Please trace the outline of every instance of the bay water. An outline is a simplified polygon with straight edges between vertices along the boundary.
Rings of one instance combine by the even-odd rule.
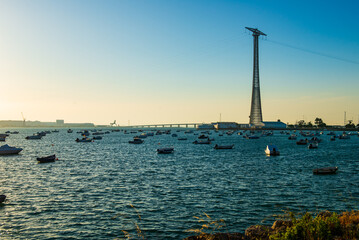
[[[359,137],[351,135],[351,139],[331,141],[326,132],[320,136],[322,140],[318,149],[309,149],[305,146],[297,146],[294,140],[288,140],[288,136],[275,130],[273,135],[250,140],[236,134],[219,136],[219,132],[211,131],[210,138],[214,138],[212,145],[196,145],[191,143],[199,136],[189,133],[171,131],[181,137],[187,137],[189,140],[180,141],[169,133],[145,138],[143,144],[134,145],[127,142],[139,133],[125,134],[121,131],[103,135],[103,139],[89,143],[76,143],[75,139],[80,136],[75,128],[74,133],[67,133],[66,129],[61,129],[59,133],[51,133],[39,140],[25,140],[26,136],[46,129],[16,129],[21,133],[9,135],[5,144],[23,148],[19,155],[9,156],[0,156],[0,193],[7,196],[6,202],[0,205],[0,239],[106,239],[125,238],[125,233],[138,238],[137,230],[141,230],[146,239],[180,239],[194,234],[188,229],[200,229],[202,224],[195,216],[209,221],[207,215],[213,220],[223,219],[226,226],[220,230],[227,232],[242,232],[252,224],[271,224],[275,219],[275,215],[288,211],[301,212],[307,211],[318,212],[325,210],[336,211],[358,209],[359,199]],[[317,167],[338,166],[339,170],[335,175],[313,175],[312,170]],[[264,152],[266,145],[273,143],[277,146],[282,155],[274,157],[267,157]],[[35,158],[55,154],[59,160],[53,163],[38,164]],[[156,149],[161,147],[174,147],[174,154],[157,154]],[[214,150],[214,144],[224,145],[235,144],[232,150]]]

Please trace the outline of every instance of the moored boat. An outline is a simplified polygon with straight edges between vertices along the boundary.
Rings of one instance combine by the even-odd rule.
[[[307,139],[301,139],[295,143],[298,145],[307,145]]]
[[[297,139],[297,135],[295,134],[293,134],[289,136],[288,139],[291,140],[296,140]]]
[[[89,138],[84,137],[81,139],[78,138],[74,141],[79,142],[91,142],[94,140]]]
[[[265,150],[266,155],[271,156],[276,156],[280,155],[280,152],[279,152],[277,147],[274,145],[267,145],[267,148]]]
[[[49,155],[51,156],[41,157],[37,158],[37,160],[39,163],[43,163],[56,162],[54,161],[59,159],[56,158],[56,155]]]
[[[145,141],[137,137],[136,137],[132,140],[128,142],[131,144],[141,144]]]
[[[192,143],[194,144],[211,144],[211,141],[207,140],[197,141],[197,140]]]
[[[24,139],[31,140],[35,140],[42,139],[42,135],[31,135],[33,136],[28,136]]]
[[[218,145],[217,143],[214,147],[214,149],[233,149],[234,145],[235,144],[229,145]]]
[[[338,136],[339,139],[350,139],[350,136],[345,133],[343,133],[343,134]]]
[[[161,148],[157,149],[157,153],[160,154],[170,154],[174,152],[174,148],[172,147],[168,148]]]
[[[18,148],[9,146],[9,145],[6,144],[0,147],[0,155],[10,155],[17,154],[23,150],[22,148]]]
[[[203,134],[199,136],[198,139],[208,139],[209,137]]]
[[[318,143],[317,142],[313,142],[308,145],[308,149],[317,149],[318,147]]]
[[[324,175],[325,174],[335,174],[338,169],[338,167],[327,167],[325,168],[321,168],[313,169],[313,174],[319,175],[320,174]]]
[[[246,135],[248,134],[244,135],[244,138],[249,139],[259,139],[259,136],[255,135]]]

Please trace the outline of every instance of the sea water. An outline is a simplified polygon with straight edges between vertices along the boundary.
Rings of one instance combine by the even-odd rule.
[[[191,143],[197,139],[198,135],[175,132],[180,137],[188,137],[187,141],[180,141],[168,134],[157,135],[145,138],[143,144],[135,145],[127,143],[137,134],[125,134],[121,131],[103,135],[103,140],[87,143],[76,143],[75,139],[81,135],[75,132],[69,134],[64,128],[58,133],[51,133],[39,140],[25,140],[25,137],[43,129],[19,129],[20,133],[10,135],[6,141],[8,145],[24,148],[20,155],[8,156],[0,156],[0,193],[7,196],[6,202],[0,205],[0,239],[106,239],[123,238],[126,233],[134,237],[138,236],[137,229],[147,239],[180,239],[194,234],[188,229],[200,229],[202,224],[196,217],[216,221],[223,219],[226,226],[220,230],[227,232],[242,232],[252,224],[272,224],[276,214],[281,214],[285,211],[302,212],[306,211],[317,212],[324,210],[336,211],[358,209],[359,199],[359,137],[354,135],[350,139],[333,141],[324,133],[318,149],[309,149],[305,146],[297,146],[294,140],[288,140],[288,136],[275,130],[274,135],[250,140],[236,134],[220,136],[214,130],[210,136],[215,139],[211,145],[196,145]],[[335,175],[313,175],[312,169],[326,166],[338,166],[339,170]],[[273,143],[277,146],[282,155],[274,157],[267,157],[264,152],[266,145]],[[55,154],[59,160],[53,163],[38,164],[35,158]],[[174,154],[157,154],[156,149],[160,147],[174,147]],[[225,145],[234,144],[234,150],[213,150],[214,144]]]

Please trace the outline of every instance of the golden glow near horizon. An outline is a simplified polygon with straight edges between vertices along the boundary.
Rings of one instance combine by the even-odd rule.
[[[347,111],[347,118],[357,123],[359,115],[359,98],[358,65],[355,61],[358,56],[358,33],[344,35],[345,29],[324,30],[326,25],[334,21],[326,16],[318,23],[322,36],[314,35],[319,29],[312,28],[310,19],[302,19],[290,11],[296,11],[294,7],[286,12],[267,6],[270,13],[260,17],[256,13],[257,6],[217,2],[220,6],[184,3],[174,7],[163,1],[156,3],[124,1],[91,2],[71,1],[20,1],[0,1],[0,76],[2,87],[0,99],[1,120],[21,120],[22,111],[27,120],[54,121],[61,118],[68,122],[92,122],[96,124],[108,124],[116,119],[119,125],[136,124],[203,122],[217,122],[222,113],[222,121],[248,122],[251,95],[252,73],[252,36],[242,32],[245,26],[257,25],[268,34],[268,39],[273,39],[336,56],[354,60],[354,63],[342,61],[272,44],[268,41],[260,40],[260,74],[263,120],[294,123],[299,120],[313,121],[318,116],[328,124],[343,124],[343,114]],[[341,25],[354,29],[359,21],[341,19]],[[215,21],[210,13],[215,10],[222,18]],[[283,15],[292,21],[281,21]],[[313,11],[323,6],[315,5]],[[303,25],[294,24],[301,20]],[[250,14],[257,15],[255,19]]]

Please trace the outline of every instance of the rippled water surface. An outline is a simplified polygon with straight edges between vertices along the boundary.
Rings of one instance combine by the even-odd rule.
[[[6,144],[24,149],[18,156],[0,156],[0,194],[8,195],[6,202],[0,205],[0,238],[11,239],[111,239],[124,236],[122,229],[135,235],[137,222],[147,239],[179,239],[192,235],[185,230],[201,226],[194,217],[207,213],[214,219],[224,219],[227,227],[224,231],[242,231],[248,226],[260,223],[263,219],[268,224],[273,221],[272,214],[281,214],[283,210],[301,211],[342,210],[358,209],[359,199],[359,137],[353,136],[347,140],[329,141],[329,136],[324,134],[318,149],[310,150],[305,146],[297,146],[293,140],[288,140],[288,135],[283,135],[276,131],[272,136],[249,140],[235,134],[231,136],[220,136],[214,132],[209,136],[216,139],[211,145],[195,145],[191,143],[199,136],[177,132],[179,137],[186,136],[188,141],[180,141],[170,135],[157,135],[146,138],[144,143],[139,145],[128,144],[134,135],[121,132],[112,132],[103,136],[103,140],[96,141],[92,143],[75,143],[78,133],[68,133],[63,129],[58,133],[49,134],[41,140],[25,140],[25,136],[35,133],[40,129],[20,129],[20,134],[8,136]],[[317,176],[312,174],[312,168],[338,165],[339,169],[337,175]],[[265,146],[270,143],[276,144],[282,155],[277,157],[267,157],[264,153]],[[60,161],[54,163],[38,164],[35,157],[56,154]],[[155,150],[160,146],[173,146],[176,153],[168,155],[158,155]],[[233,150],[214,150],[212,145],[217,144],[236,144]]]

